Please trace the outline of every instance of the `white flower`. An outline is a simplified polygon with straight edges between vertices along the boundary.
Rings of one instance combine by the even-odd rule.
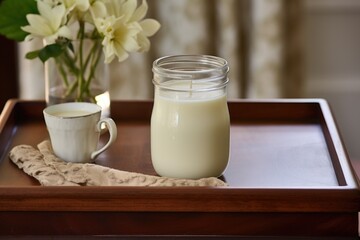
[[[102,22],[98,24],[100,30],[104,35],[104,39],[102,43],[104,48],[105,58],[105,63],[110,63],[116,56],[119,61],[123,61],[128,58],[129,55],[128,52],[133,52],[141,49],[136,40],[136,37],[140,30],[141,30],[137,24],[128,24],[121,18],[114,19],[112,16],[102,21],[98,20]]]
[[[161,25],[156,20],[150,19],[141,20],[146,16],[148,8],[147,2],[143,0],[141,5],[137,8],[137,0],[103,0],[93,4],[91,9],[95,24],[98,30],[104,37],[104,39],[102,43],[104,47],[105,61],[107,63],[111,62],[116,56],[119,61],[123,61],[129,56],[128,52],[142,51],[148,51],[150,47],[150,42],[148,38],[157,32]]]
[[[28,14],[26,17],[30,25],[25,26],[21,28],[22,30],[30,33],[25,40],[30,40],[35,37],[39,37],[43,38],[48,43],[54,43],[58,37],[64,37],[69,39],[73,38],[70,29],[66,26],[62,24],[65,17],[66,10],[64,5],[60,4],[53,6],[50,5],[45,2],[38,0],[37,2],[37,6],[40,14]]]
[[[148,6],[146,0],[143,0],[141,5],[134,13],[130,21],[139,21],[142,31],[138,34],[137,39],[138,43],[140,47],[139,51],[144,52],[144,51],[148,51],[150,47],[150,42],[148,38],[152,36],[158,31],[160,27],[160,23],[157,21],[153,19],[146,19],[142,20],[145,16],[148,9]]]
[[[148,38],[156,33],[160,29],[160,24],[154,19],[145,18],[148,8],[146,0],[142,0],[142,3],[138,7],[138,0],[32,0],[37,2],[38,15],[30,13],[25,16],[29,24],[20,28],[28,34],[24,40],[30,40],[34,38],[41,38],[45,45],[54,44],[52,48],[45,46],[26,55],[28,59],[38,58],[42,61],[45,62],[51,59],[55,61],[59,72],[61,73],[62,85],[65,91],[65,97],[73,97],[78,101],[95,98],[91,92],[91,84],[96,78],[95,73],[103,56],[105,56],[104,63],[109,63],[116,58],[120,61],[123,61],[129,57],[129,53],[134,52],[141,52],[149,50],[150,46],[150,42]]]
[[[116,57],[119,61],[123,61],[128,57],[130,52],[141,52],[148,51],[150,47],[150,42],[148,38],[156,33],[160,29],[160,25],[155,19],[144,19],[148,9],[147,0],[143,0],[139,7],[137,0],[37,0],[39,14],[27,14],[27,19],[30,25],[22,27],[22,30],[30,33],[25,40],[30,40],[35,37],[39,37],[43,38],[47,44],[54,43],[60,37],[73,40],[71,30],[82,31],[82,34],[77,34],[77,38],[85,38],[102,37],[103,52],[105,53],[105,63],[109,63]]]

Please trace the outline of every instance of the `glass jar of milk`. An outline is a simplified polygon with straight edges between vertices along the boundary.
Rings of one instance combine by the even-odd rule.
[[[219,57],[202,55],[178,55],[164,57],[156,60],[153,64],[153,81],[155,89],[154,103],[151,120],[151,156],[154,169],[161,176],[169,177],[197,179],[207,177],[219,177],[224,171],[229,161],[230,121],[226,95],[226,88],[229,80],[227,76],[229,69],[227,61]]]

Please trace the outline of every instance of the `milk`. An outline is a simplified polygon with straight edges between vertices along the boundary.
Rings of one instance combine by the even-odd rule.
[[[153,166],[158,174],[162,176],[181,178],[191,178],[196,179],[206,177],[216,177],[221,175],[225,169],[227,165],[229,157],[230,122],[225,92],[223,90],[217,90],[205,92],[180,91],[169,91],[161,90],[156,88],[155,93],[154,104],[151,121],[151,154]],[[203,88],[203,83],[190,85],[186,82],[178,83],[170,82],[171,88],[185,89],[185,85],[191,88]]]
[[[85,116],[90,114],[92,113],[88,111],[76,110],[72,110],[70,111],[66,111],[54,112],[52,115],[60,117],[76,117]]]

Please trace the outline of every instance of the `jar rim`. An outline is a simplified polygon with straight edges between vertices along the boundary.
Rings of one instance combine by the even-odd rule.
[[[222,74],[227,74],[229,70],[228,62],[224,59],[220,57],[209,55],[167,55],[156,59],[153,63],[153,72],[160,74],[176,74],[174,73],[180,74],[203,73],[217,71],[221,70]],[[167,64],[174,63],[180,63],[180,62],[184,63],[195,62],[205,63],[206,64],[211,65],[216,68],[202,69],[186,70],[172,69],[164,68]]]
[[[216,56],[208,55],[169,55],[157,59],[153,63],[153,71],[154,75],[153,80],[153,84],[164,90],[177,91],[189,91],[196,92],[217,90],[225,87],[229,81],[227,75],[229,71],[228,62],[224,59]],[[165,84],[170,81],[188,81],[200,83],[205,83],[204,87],[190,90],[186,88],[186,90]]]

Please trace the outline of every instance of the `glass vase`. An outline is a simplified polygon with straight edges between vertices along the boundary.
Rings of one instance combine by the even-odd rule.
[[[52,105],[67,102],[90,102],[98,104],[102,107],[102,116],[105,117],[110,115],[110,102],[108,65],[104,63],[104,57],[101,43],[99,40],[87,39],[78,40],[73,43],[67,48],[57,57],[48,59],[45,63],[45,96],[47,105]]]

